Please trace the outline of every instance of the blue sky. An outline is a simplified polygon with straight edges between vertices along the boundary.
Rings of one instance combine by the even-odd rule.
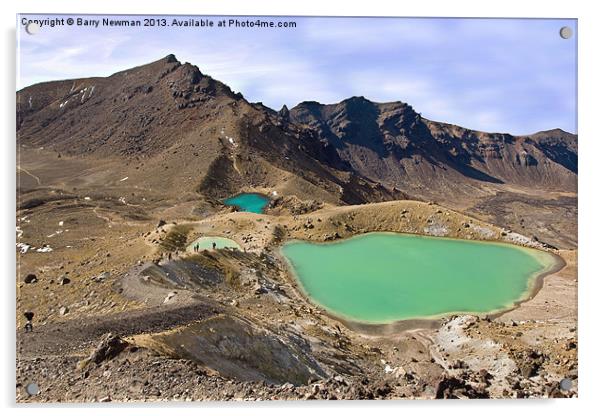
[[[17,88],[48,80],[108,75],[130,67],[150,62],[173,52],[181,62],[192,62],[203,72],[229,85],[233,90],[242,92],[249,101],[260,101],[277,110],[285,103],[289,108],[304,100],[333,103],[354,95],[362,95],[374,101],[402,101],[410,104],[425,117],[479,130],[523,134],[554,128],[576,132],[576,20],[463,19],[278,17],[260,19],[278,21],[296,21],[296,28],[259,29],[255,28],[91,28],[72,26],[42,28],[37,35],[28,35],[18,21],[19,65]],[[569,41],[558,36],[561,26],[570,26],[575,34]],[[29,19],[50,17],[26,15]],[[216,22],[223,18],[215,16],[211,20]]]

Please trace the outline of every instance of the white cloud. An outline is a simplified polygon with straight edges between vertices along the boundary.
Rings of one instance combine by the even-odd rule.
[[[495,131],[528,132],[557,126],[570,130],[574,128],[574,74],[570,65],[575,55],[575,46],[558,38],[555,26],[571,22],[426,19],[351,18],[347,19],[313,18],[309,19],[297,18],[298,29],[278,32],[242,30],[231,31],[151,30],[79,30],[63,28],[46,32],[43,36],[21,36],[19,88],[45,80],[101,76],[153,61],[171,53],[198,66],[201,71],[229,85],[233,90],[242,92],[250,101],[258,101],[277,109],[283,104],[290,106],[307,99],[331,104],[356,94],[377,101],[405,101],[426,117],[482,130]]]

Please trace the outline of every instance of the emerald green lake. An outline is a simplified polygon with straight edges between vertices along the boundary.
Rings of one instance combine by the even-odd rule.
[[[306,295],[314,302],[335,316],[353,321],[369,323],[386,323],[409,319],[432,318],[454,313],[486,313],[503,310],[528,297],[537,277],[554,269],[557,264],[556,258],[549,253],[501,243],[493,243],[389,233],[371,233],[332,243],[287,242],[281,250]]]
[[[224,204],[230,206],[234,206],[238,207],[241,211],[257,213],[259,214],[263,212],[269,201],[268,197],[255,193],[243,193],[226,199],[224,200]]]

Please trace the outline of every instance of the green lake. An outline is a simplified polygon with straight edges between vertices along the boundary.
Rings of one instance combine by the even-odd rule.
[[[262,214],[270,199],[260,194],[254,193],[242,193],[226,199],[223,201],[225,205],[238,207],[238,209],[242,211],[255,213]]]
[[[233,240],[224,237],[214,236],[205,236],[197,239],[187,246],[187,251],[194,251],[195,246],[197,246],[199,251],[206,250],[213,250],[213,245],[215,242],[215,248],[217,249],[232,248],[240,250],[241,248],[239,244]]]
[[[281,251],[305,293],[312,301],[334,315],[351,321],[379,324],[410,319],[433,318],[455,313],[487,313],[504,310],[529,296],[537,277],[554,269],[557,265],[556,256],[542,251],[506,244],[389,233],[369,233],[332,243],[313,243],[294,240],[285,244]]]

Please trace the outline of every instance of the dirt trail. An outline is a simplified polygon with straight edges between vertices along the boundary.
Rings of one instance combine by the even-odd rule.
[[[17,332],[17,338],[18,356],[22,358],[62,354],[83,355],[87,354],[86,348],[93,346],[103,334],[110,332],[122,336],[129,336],[143,333],[164,331],[174,327],[209,318],[224,312],[217,304],[211,304],[204,302],[197,302],[185,305],[165,305],[118,313],[100,317],[94,320],[86,319],[75,319],[36,327],[34,322],[34,332],[26,333],[20,328]]]
[[[31,177],[36,180],[37,184],[40,185],[42,184],[40,178],[37,176],[33,174],[26,169],[20,166],[17,166],[18,169],[24,172]]]
[[[100,214],[97,211],[99,207],[97,206],[92,209],[92,210],[97,217],[107,222],[109,226],[112,226],[114,223],[111,218],[108,217]]]

